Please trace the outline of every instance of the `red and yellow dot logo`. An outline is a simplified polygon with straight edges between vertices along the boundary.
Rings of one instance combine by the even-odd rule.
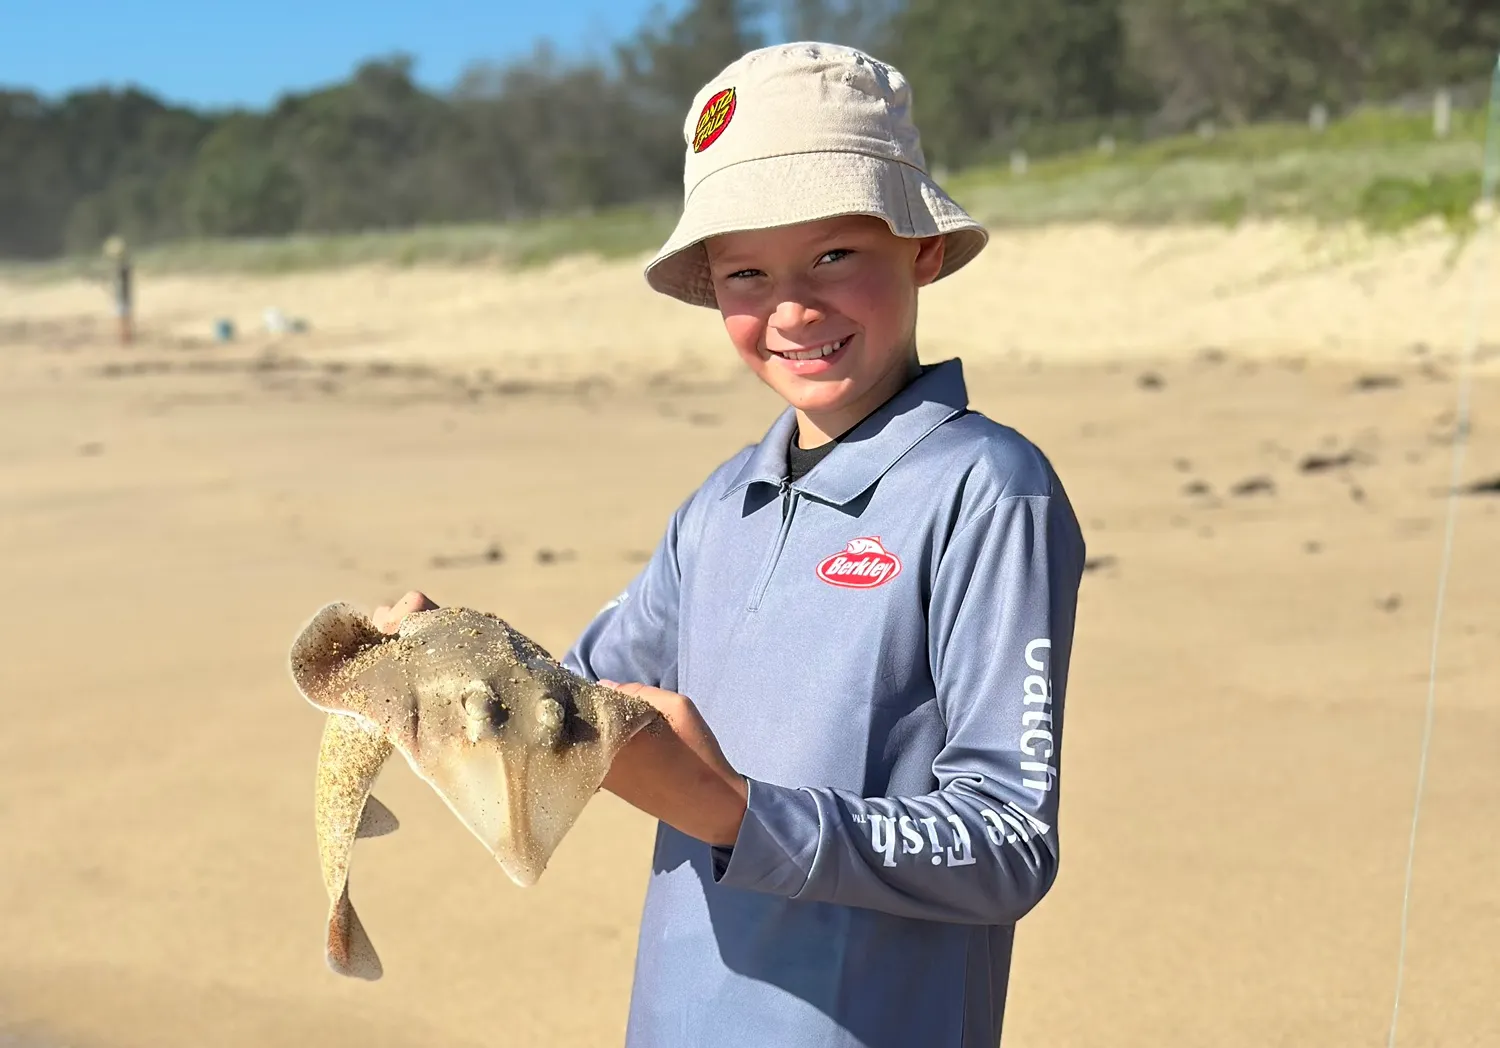
[[[701,153],[716,141],[728,126],[734,114],[736,106],[736,90],[730,87],[715,94],[706,102],[697,122],[693,138],[692,146],[694,153]]]

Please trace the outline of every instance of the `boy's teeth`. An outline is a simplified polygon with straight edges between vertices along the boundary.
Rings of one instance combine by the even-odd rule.
[[[788,359],[797,360],[805,360],[818,359],[830,355],[845,344],[848,337],[825,345],[816,349],[798,352],[786,352],[778,354]]]

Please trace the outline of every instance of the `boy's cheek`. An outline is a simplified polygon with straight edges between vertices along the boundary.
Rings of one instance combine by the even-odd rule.
[[[745,314],[727,314],[724,320],[726,331],[732,343],[742,358],[752,365],[760,361],[760,344],[763,327],[758,318]]]

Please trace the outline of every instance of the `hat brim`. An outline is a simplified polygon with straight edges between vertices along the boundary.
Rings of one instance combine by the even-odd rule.
[[[937,279],[948,276],[970,262],[987,244],[988,232],[944,192],[924,171],[896,160],[859,153],[802,153],[762,158],[729,166],[709,175],[695,187],[671,236],[645,269],[646,281],[655,290],[693,305],[717,308],[704,242],[714,236],[732,232],[771,228],[864,213],[884,219],[897,237],[919,238],[940,235],[946,238],[944,260]]]

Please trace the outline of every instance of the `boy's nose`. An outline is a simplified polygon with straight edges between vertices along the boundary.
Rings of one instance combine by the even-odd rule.
[[[798,330],[817,323],[825,319],[825,311],[816,305],[799,297],[785,299],[778,304],[770,319],[770,326],[789,334]]]

